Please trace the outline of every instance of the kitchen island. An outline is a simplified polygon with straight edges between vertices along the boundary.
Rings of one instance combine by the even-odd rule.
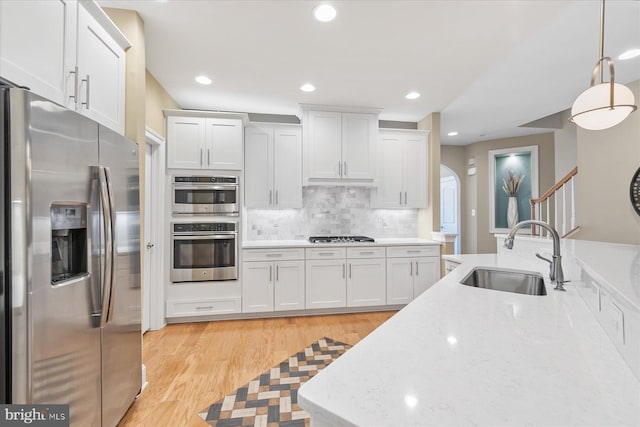
[[[567,292],[557,292],[549,282],[547,264],[534,258],[504,254],[458,256],[462,264],[425,292],[307,383],[299,390],[299,403],[310,414],[313,427],[323,426],[496,425],[560,425],[565,426],[640,425],[640,384],[573,285],[567,284]],[[545,277],[547,296],[533,296],[464,286],[459,283],[475,266],[510,268],[541,272]]]

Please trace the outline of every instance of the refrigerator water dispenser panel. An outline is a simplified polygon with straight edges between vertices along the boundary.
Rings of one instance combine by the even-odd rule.
[[[55,203],[51,205],[50,213],[51,225],[51,285],[60,285],[77,278],[86,276],[88,272],[88,254],[89,246],[87,228],[87,204],[71,204],[67,203],[61,204]]]

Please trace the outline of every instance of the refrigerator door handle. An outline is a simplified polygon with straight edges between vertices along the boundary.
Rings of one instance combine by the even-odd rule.
[[[104,167],[109,201],[109,218],[111,225],[111,233],[109,237],[111,241],[111,248],[110,267],[111,271],[110,280],[109,302],[106,323],[112,322],[115,302],[115,285],[117,273],[117,250],[116,227],[116,215],[115,192],[112,182],[110,169],[108,167]]]
[[[112,232],[111,227],[112,225],[110,217],[110,203],[108,185],[104,167],[98,166],[98,174],[100,197],[100,202],[103,220],[103,238],[104,243],[101,250],[104,250],[104,258],[101,281],[101,289],[102,299],[101,306],[100,327],[106,326],[109,308],[111,285],[111,275],[112,271],[111,266],[112,262],[111,258],[113,253],[112,246],[113,242],[111,238]]]

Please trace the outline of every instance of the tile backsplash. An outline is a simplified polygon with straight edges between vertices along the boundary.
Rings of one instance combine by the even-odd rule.
[[[418,209],[370,209],[370,189],[362,187],[322,186],[303,187],[303,209],[274,210],[246,209],[245,240],[280,240],[305,239],[312,235],[363,235],[380,238],[391,237],[418,237]]]

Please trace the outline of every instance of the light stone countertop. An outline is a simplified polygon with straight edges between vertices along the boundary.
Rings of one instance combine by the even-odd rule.
[[[573,286],[567,286],[567,292],[555,292],[547,281],[547,296],[531,296],[470,287],[458,284],[474,266],[493,266],[537,271],[547,276],[549,267],[545,262],[511,254],[456,255],[463,263],[299,389],[299,403],[312,417],[313,427],[354,425],[365,426],[524,426],[640,426],[640,384]]]
[[[440,243],[430,240],[418,238],[375,238],[375,242],[349,243],[311,243],[307,240],[268,240],[246,241],[242,241],[242,249],[260,249],[294,247],[343,247],[347,246],[351,247],[364,246],[400,246],[423,245],[433,245],[440,246]]]

